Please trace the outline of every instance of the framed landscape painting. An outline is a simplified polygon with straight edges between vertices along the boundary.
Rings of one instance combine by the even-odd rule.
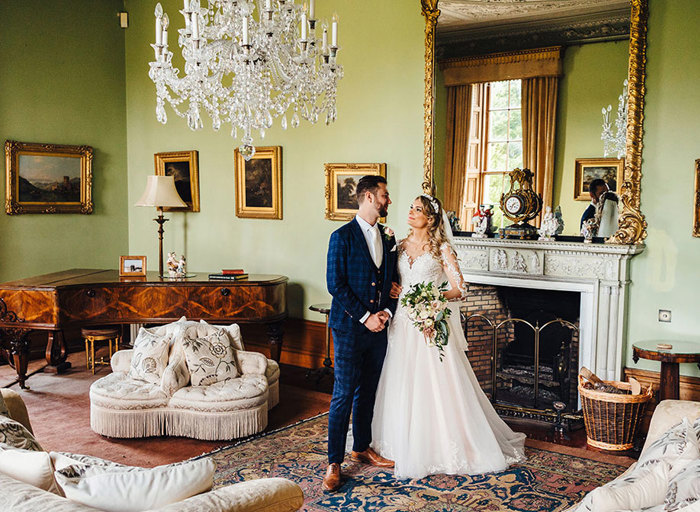
[[[26,143],[8,140],[5,144],[6,166],[6,193],[5,210],[8,215],[32,213],[74,213],[89,214],[93,213],[92,192],[92,171],[93,149],[89,146],[77,146],[36,143]]]
[[[162,176],[173,176],[176,189],[182,200],[187,204],[187,208],[163,208],[164,211],[184,211],[200,212],[199,191],[198,160],[198,152],[194,150],[190,151],[169,152],[157,153],[154,155],[155,163],[155,174]]]
[[[350,221],[357,214],[358,206],[355,190],[358,182],[364,175],[378,175],[386,178],[386,163],[378,163],[358,164],[354,163],[330,163],[325,165],[326,186],[325,190],[326,204],[325,219]]]
[[[608,158],[576,159],[575,167],[574,188],[574,200],[590,201],[589,188],[590,183],[595,179],[602,179],[607,183],[610,190],[616,192],[623,178],[624,164],[624,159]]]
[[[281,166],[282,150],[281,146],[272,146],[268,147],[256,147],[254,156],[247,162],[236,148],[235,151],[235,176],[236,216],[243,218],[274,219],[282,219],[282,189]]]

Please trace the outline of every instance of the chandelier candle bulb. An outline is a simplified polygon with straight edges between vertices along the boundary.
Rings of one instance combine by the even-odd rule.
[[[324,26],[323,30],[322,39],[322,53],[325,55],[329,54],[328,53],[328,32],[327,27]]]
[[[248,20],[248,16],[244,16],[242,22],[242,43],[244,46],[248,46],[249,44]]]
[[[183,5],[183,9],[185,12],[189,12],[190,6],[189,4],[189,0],[184,0]]]
[[[198,20],[199,16],[197,12],[193,12],[192,17],[191,23],[192,27],[192,39],[194,40],[198,40],[199,38],[199,25]]]
[[[158,47],[162,44],[162,32],[163,28],[162,23],[162,17],[158,16],[157,18],[156,16],[155,27],[155,43]]]
[[[310,20],[315,20],[315,0],[310,0],[309,7],[309,16]]]
[[[332,19],[331,32],[331,44],[333,47],[337,47],[338,33],[338,18],[337,14],[334,14]]]
[[[306,43],[307,39],[307,16],[305,12],[302,12],[301,17],[301,41]]]

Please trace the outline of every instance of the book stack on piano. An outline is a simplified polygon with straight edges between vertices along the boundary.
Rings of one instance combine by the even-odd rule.
[[[235,281],[248,279],[248,274],[242,269],[224,269],[219,273],[209,274],[208,277],[211,280],[218,280]]]

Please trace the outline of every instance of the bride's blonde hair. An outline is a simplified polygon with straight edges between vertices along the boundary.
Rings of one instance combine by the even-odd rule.
[[[415,198],[421,201],[423,208],[423,214],[428,218],[429,251],[436,260],[442,260],[441,248],[444,244],[449,242],[445,231],[442,212],[442,206],[439,199],[423,194]],[[409,235],[414,231],[410,228]]]

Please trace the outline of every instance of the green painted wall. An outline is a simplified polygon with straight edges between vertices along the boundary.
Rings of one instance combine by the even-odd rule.
[[[700,287],[700,239],[692,237],[694,162],[700,155],[698,144],[698,115],[700,111],[700,97],[697,92],[700,75],[697,56],[700,52],[700,40],[692,33],[700,22],[700,13],[695,0],[649,0],[647,87],[644,126],[643,170],[641,206],[649,225],[645,251],[633,259],[631,268],[630,313],[628,324],[628,344],[649,338],[689,339],[700,343],[700,316],[698,312],[698,291]],[[658,309],[671,309],[672,323],[658,323]],[[682,374],[700,375],[696,365],[682,364]],[[640,360],[636,367],[658,370],[658,363]],[[628,349],[627,366],[634,366]]]
[[[190,271],[201,272],[241,266],[250,272],[286,274],[291,280],[289,305],[291,316],[320,320],[320,315],[308,311],[309,304],[329,301],[325,285],[325,258],[329,234],[342,223],[324,220],[324,162],[386,162],[390,193],[394,202],[387,221],[399,235],[405,232],[405,218],[409,203],[419,193],[422,180],[423,128],[423,42],[424,24],[418,1],[318,0],[317,15],[328,20],[335,10],[340,16],[339,41],[342,48],[338,60],[344,67],[345,77],[339,84],[338,119],[333,126],[302,124],[299,128],[282,131],[277,120],[263,141],[256,138],[256,144],[283,146],[283,220],[240,219],[235,216],[233,149],[240,143],[229,136],[230,127],[214,133],[206,117],[204,130],[192,133],[168,106],[169,123],[161,126],[155,119],[155,89],[147,74],[149,61],[153,60],[153,2],[126,0],[131,24],[126,36],[126,94],[128,135],[129,213],[129,252],[147,255],[149,269],[157,269],[157,243],[153,209],[133,207],[143,190],[147,175],[153,174],[153,154],[160,151],[199,150],[201,213],[171,213],[165,228],[165,248],[186,253]],[[169,0],[162,3],[171,18],[171,35],[184,24],[178,12],[181,2]]]
[[[117,12],[123,9],[122,0],[58,0],[49,2],[38,0],[3,0],[0,4],[0,19],[4,20],[0,44],[0,139],[90,146],[94,147],[93,184],[94,213],[90,215],[70,214],[9,216],[0,212],[0,282],[73,267],[117,267],[119,254],[125,254],[128,246],[126,196],[126,137],[124,47],[124,31],[118,27]],[[2,192],[4,198],[5,188],[3,179]]]
[[[574,179],[575,159],[580,158],[603,158],[603,144],[600,138],[602,127],[602,119],[601,108],[612,104],[614,116],[617,107],[618,97],[622,91],[622,84],[627,75],[629,41],[622,41],[598,43],[567,47],[563,59],[563,75],[559,84],[555,154],[555,168],[553,192],[553,206],[561,205],[565,226],[564,233],[579,235],[579,223],[582,213],[590,202],[574,200]]]

